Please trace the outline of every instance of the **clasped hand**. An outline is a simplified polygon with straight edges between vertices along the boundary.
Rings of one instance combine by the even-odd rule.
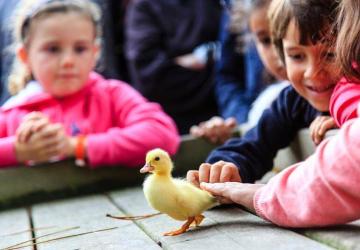
[[[32,112],[24,117],[22,122],[16,132],[15,150],[18,162],[26,162],[31,161],[38,163],[46,162],[55,157],[59,157],[61,158],[73,155],[73,147],[72,138],[66,135],[63,125],[59,123],[51,123],[45,115],[39,112]]]

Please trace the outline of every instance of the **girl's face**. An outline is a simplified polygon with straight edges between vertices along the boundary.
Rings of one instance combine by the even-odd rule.
[[[259,55],[264,65],[269,73],[270,73],[279,80],[283,80],[287,79],[286,72],[285,68],[278,55],[275,48],[272,44],[270,34],[269,26],[269,22],[267,16],[267,6],[263,6],[265,7],[254,9],[251,14],[249,22],[250,30],[253,35],[255,40],[255,44]]]
[[[31,25],[28,43],[26,47],[20,48],[19,53],[20,58],[27,66],[32,73],[34,77],[43,87],[45,91],[56,97],[62,97],[73,94],[81,89],[87,81],[89,74],[95,66],[98,47],[95,43],[95,27],[89,18],[74,12],[68,13],[58,13],[49,15],[34,21]]]
[[[299,94],[303,97],[315,108],[320,111],[329,111],[329,100],[335,86],[340,77],[340,73],[334,62],[335,56],[333,48],[323,43],[304,45],[300,45],[300,33],[294,21],[290,21],[286,35],[283,39],[283,43],[286,67],[288,77],[293,86]]]

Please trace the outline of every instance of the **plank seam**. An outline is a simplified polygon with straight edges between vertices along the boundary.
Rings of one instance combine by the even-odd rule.
[[[29,221],[31,232],[31,237],[33,238],[32,243],[35,244],[36,244],[36,240],[35,237],[36,239],[34,223],[32,216],[32,209],[31,207],[27,207],[26,209]],[[33,246],[34,250],[37,250],[37,246],[35,245]]]

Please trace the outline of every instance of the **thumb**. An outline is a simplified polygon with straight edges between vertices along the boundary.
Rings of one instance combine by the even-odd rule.
[[[225,184],[223,183],[207,183],[203,182],[200,184],[200,188],[207,191],[216,196],[224,196],[225,192],[226,192],[225,188]]]
[[[237,123],[236,119],[233,117],[231,117],[225,120],[226,125],[233,128],[236,127]]]

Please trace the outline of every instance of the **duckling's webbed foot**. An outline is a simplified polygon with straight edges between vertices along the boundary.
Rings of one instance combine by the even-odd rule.
[[[189,217],[185,224],[183,224],[181,228],[177,230],[172,231],[162,234],[165,236],[175,236],[183,233],[187,231],[187,230],[190,226],[195,220],[195,217]]]

